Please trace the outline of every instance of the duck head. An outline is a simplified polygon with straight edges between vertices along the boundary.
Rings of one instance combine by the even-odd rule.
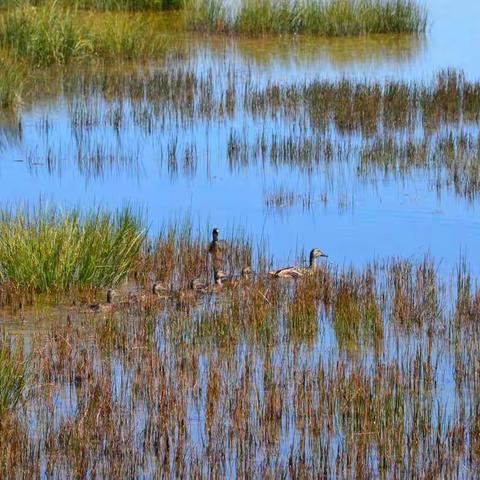
[[[316,262],[317,258],[323,257],[327,257],[327,255],[319,249],[317,248],[315,248],[311,250],[310,255],[310,267],[316,267]]]

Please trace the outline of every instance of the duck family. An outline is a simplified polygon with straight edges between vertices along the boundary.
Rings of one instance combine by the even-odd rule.
[[[227,275],[224,270],[224,264],[225,256],[228,251],[228,243],[220,238],[220,231],[215,227],[212,231],[212,239],[208,247],[208,254],[211,260],[214,280],[213,284],[200,277],[192,279],[189,284],[189,295],[212,294],[220,291],[224,288],[233,288],[247,285],[254,273],[251,267],[247,265],[242,268],[240,275]],[[294,279],[313,274],[318,268],[318,258],[328,257],[320,248],[313,248],[310,252],[308,266],[292,266],[280,268],[269,272],[269,277],[277,279]],[[188,292],[172,292],[163,282],[155,281],[152,286],[150,292],[137,296],[130,296],[128,301],[123,303],[144,303],[153,304],[164,298],[169,298],[169,295],[175,293],[179,294]],[[117,308],[114,299],[116,292],[110,287],[107,291],[105,303],[96,303],[89,306],[90,310],[94,312],[112,312]]]

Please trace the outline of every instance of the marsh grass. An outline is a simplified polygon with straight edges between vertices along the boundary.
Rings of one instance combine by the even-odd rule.
[[[19,362],[12,353],[4,338],[0,342],[0,424],[5,415],[15,409],[22,400],[27,381],[27,368],[25,362]]]
[[[184,4],[183,0],[57,0],[58,4],[66,8],[99,11],[150,12],[177,9],[181,8]],[[2,0],[0,3],[0,8],[13,8],[19,5],[40,6],[48,5],[53,0]]]
[[[237,10],[233,10],[224,0],[199,0],[192,5],[188,22],[191,29],[218,33],[243,34],[255,36],[269,34],[291,34],[304,33],[327,36],[341,36],[380,33],[418,33],[426,31],[427,15],[423,7],[413,0],[330,0],[326,1],[316,0],[291,1],[287,0],[243,0]]]
[[[32,211],[22,211],[12,212],[4,210],[0,213],[0,281],[5,286],[12,286],[15,290],[36,293],[65,293],[74,289],[95,288],[114,285],[125,279],[138,258],[145,231],[138,216],[128,208],[111,215],[101,211],[82,214],[75,210],[67,212],[42,207]]]
[[[25,5],[7,10],[0,22],[0,45],[16,56],[24,59],[35,66],[42,67],[53,65],[66,65],[75,60],[97,59],[102,60],[143,60],[147,58],[158,58],[165,54],[166,37],[162,35],[155,17],[143,16],[138,14],[110,13],[87,13],[65,7],[55,1],[39,7]]]
[[[103,11],[154,11],[179,9],[183,6],[184,2],[183,0],[63,0],[63,4],[83,9]]]
[[[38,8],[29,6],[23,6],[8,11],[2,19],[1,41],[3,46],[9,48],[17,55],[25,58],[37,65],[68,64],[72,58],[82,56],[92,51],[91,41],[84,37],[82,28],[75,20],[72,11],[61,9],[55,1],[46,6]]]
[[[26,71],[24,66],[20,62],[13,59],[8,55],[2,53],[0,56],[0,109],[8,109],[12,110],[20,106],[22,102],[24,87],[26,76]]]
[[[459,470],[474,478],[478,467],[478,328],[478,313],[469,308],[476,295],[467,267],[460,267],[453,278],[440,279],[431,260],[417,262],[388,258],[359,269],[327,265],[297,282],[275,281],[261,273],[243,287],[197,298],[188,311],[174,302],[160,303],[155,313],[123,310],[111,315],[94,317],[70,310],[68,321],[55,323],[45,331],[30,337],[32,382],[37,386],[26,395],[23,409],[14,409],[2,431],[0,472],[5,479],[43,468],[45,457],[52,476],[86,477],[151,476],[202,477],[202,472],[220,473],[235,470],[241,477],[255,477],[254,471],[268,478],[309,478],[321,471],[326,478],[378,476],[388,478],[394,473],[402,477],[454,477]],[[423,323],[412,322],[411,329],[398,328],[406,322],[392,313],[396,284],[404,282],[402,302],[417,304]],[[190,231],[183,226],[170,234],[184,237],[183,252],[203,241],[203,232]],[[444,310],[449,329],[438,315],[430,318],[432,289],[453,308]],[[433,286],[448,284],[458,282],[458,292]],[[28,352],[10,352],[20,365]],[[239,451],[246,457],[238,464]]]

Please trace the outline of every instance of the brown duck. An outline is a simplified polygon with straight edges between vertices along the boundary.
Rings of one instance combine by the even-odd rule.
[[[310,253],[309,266],[305,268],[306,267],[285,267],[268,273],[275,278],[298,278],[304,275],[309,274],[315,271],[317,267],[317,259],[321,257],[327,257],[327,255],[318,248],[313,248]]]

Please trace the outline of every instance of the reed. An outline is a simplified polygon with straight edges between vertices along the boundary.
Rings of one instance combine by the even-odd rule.
[[[254,35],[305,33],[326,36],[342,36],[381,33],[420,33],[425,31],[427,23],[427,15],[425,9],[413,0],[330,0],[326,1],[314,0],[293,1],[285,0],[243,0],[237,10],[232,11],[223,0],[198,0],[191,8],[189,23],[190,29],[219,33]]]
[[[418,263],[399,259],[376,262],[360,269],[327,265],[296,283],[275,281],[261,273],[241,289],[229,289],[191,301],[188,308],[175,302],[160,302],[154,312],[123,310],[111,315],[93,318],[79,310],[25,341],[32,353],[12,347],[8,355],[19,364],[30,354],[33,389],[24,395],[24,408],[10,410],[8,421],[1,425],[0,473],[5,478],[46,469],[49,475],[74,477],[169,476],[193,477],[234,471],[246,477],[255,472],[267,477],[310,477],[321,471],[325,477],[382,475],[454,477],[461,467],[466,477],[474,477],[478,468],[478,357],[479,351],[478,310],[473,309],[477,296],[466,263],[446,279],[439,277],[433,263],[426,259]],[[405,328],[406,317],[398,318],[392,307],[398,303],[414,304],[419,316]],[[179,226],[174,236],[184,238],[186,250],[204,235]],[[438,300],[452,308],[444,308],[442,316],[432,315],[432,305]],[[457,281],[458,290],[444,287]],[[239,464],[239,452],[246,456]],[[400,282],[403,295],[397,296]]]

